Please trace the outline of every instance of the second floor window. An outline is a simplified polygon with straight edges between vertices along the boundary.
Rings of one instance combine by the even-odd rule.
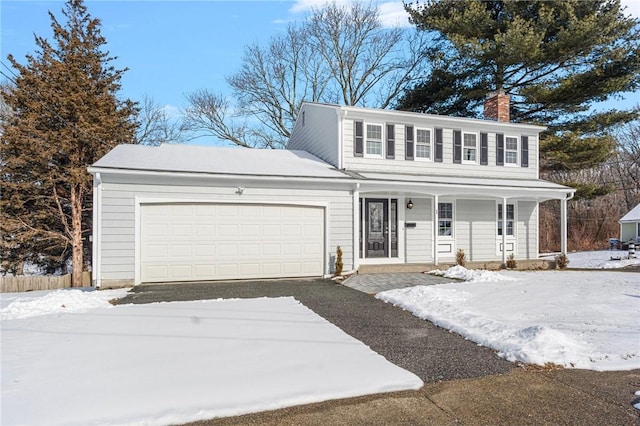
[[[453,203],[438,203],[438,236],[453,236]]]
[[[512,164],[517,165],[518,161],[518,137],[505,137],[505,156],[504,158],[505,164]]]
[[[427,129],[416,129],[416,137],[415,156],[416,158],[431,159],[431,131]]]
[[[476,134],[470,133],[463,133],[463,155],[462,157],[463,161],[472,162],[476,162],[477,154],[477,139]]]
[[[506,204],[506,236],[514,236],[514,221],[515,211],[514,204]],[[497,232],[498,236],[502,236],[503,234],[504,221],[503,208],[503,204],[498,204],[497,215],[498,215],[497,226]]]
[[[382,145],[383,141],[382,136],[382,125],[372,124],[367,124],[366,129],[366,154],[374,156],[382,156]]]

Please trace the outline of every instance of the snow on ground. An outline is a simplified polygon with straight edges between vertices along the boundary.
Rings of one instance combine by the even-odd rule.
[[[483,282],[506,281],[513,281],[517,279],[497,272],[485,270],[470,270],[457,265],[444,271],[438,270],[429,271],[430,274],[441,276],[448,278],[463,280],[469,282]]]
[[[637,258],[627,259],[628,254],[628,250],[601,250],[597,251],[574,252],[568,254],[569,262],[568,268],[603,269],[617,269],[632,265],[640,265],[640,249],[637,253]],[[541,258],[552,260],[554,256],[550,255]],[[620,260],[612,260],[613,257],[615,259],[620,258]]]
[[[218,300],[112,306],[104,301],[118,295],[103,291],[78,294],[76,289],[34,294],[2,295],[1,418],[1,425],[176,424],[222,416],[228,416],[326,400],[376,393],[420,388],[423,382],[415,375],[394,365],[292,298]]]
[[[500,272],[501,280],[496,280],[493,271],[474,271],[467,274],[474,282],[466,282],[405,288],[377,293],[377,298],[401,307],[420,317],[498,351],[499,355],[509,360],[542,365],[552,363],[564,366],[602,371],[609,370],[627,370],[640,368],[640,274],[632,272],[582,271]],[[504,281],[508,277],[515,281]]]

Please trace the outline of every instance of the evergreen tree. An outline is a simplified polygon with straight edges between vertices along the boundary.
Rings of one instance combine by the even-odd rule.
[[[113,59],[103,48],[106,42],[100,31],[100,21],[90,16],[82,0],[67,0],[62,12],[67,22],[60,23],[50,11],[54,45],[44,37],[35,36],[36,54],[26,56],[26,64],[22,65],[11,55],[7,58],[18,73],[0,88],[3,104],[1,122],[1,175],[2,191],[0,200],[2,237],[1,256],[9,270],[14,269],[20,261],[30,261],[54,267],[71,258],[73,267],[73,286],[80,286],[83,267],[88,260],[89,249],[83,244],[91,231],[92,183],[86,168],[119,143],[133,143],[135,139],[137,107],[130,100],[120,101],[117,97],[123,70],[117,70],[110,63]]]
[[[396,107],[400,109],[470,117],[479,116],[485,95],[490,92],[501,90],[511,95],[511,120],[517,122],[535,123],[550,126],[541,139],[541,168],[543,173],[560,170],[568,171],[592,166],[601,162],[613,153],[616,142],[609,134],[613,126],[628,122],[638,117],[638,110],[593,109],[595,103],[618,98],[621,93],[637,91],[640,81],[640,26],[638,20],[625,15],[618,0],[494,1],[464,0],[429,0],[423,4],[406,4],[412,21],[419,29],[434,32],[439,42],[427,52],[434,68],[427,78],[407,91]]]

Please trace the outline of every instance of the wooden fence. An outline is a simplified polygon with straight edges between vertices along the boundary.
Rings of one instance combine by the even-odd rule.
[[[49,290],[65,288],[70,288],[72,283],[71,274],[57,276],[0,276],[0,293],[17,292],[22,292],[42,290]],[[91,272],[83,272],[82,277],[82,286],[87,287],[91,285]]]

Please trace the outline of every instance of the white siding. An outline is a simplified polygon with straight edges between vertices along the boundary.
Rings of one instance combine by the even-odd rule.
[[[344,167],[348,170],[360,171],[439,175],[453,175],[465,177],[502,177],[510,179],[538,179],[538,137],[529,130],[521,131],[514,129],[503,133],[509,136],[529,136],[529,167],[523,167],[510,165],[504,166],[496,166],[496,132],[490,132],[480,126],[475,122],[467,127],[459,127],[455,129],[477,134],[478,146],[477,156],[478,164],[453,164],[453,128],[442,127],[439,123],[431,121],[418,121],[411,123],[399,123],[392,121],[386,121],[383,116],[379,117],[370,115],[354,118],[352,113],[343,122],[342,130],[343,136]],[[361,119],[366,123],[395,124],[395,159],[387,159],[384,152],[382,158],[377,158],[366,156],[356,158],[353,154],[353,124],[356,119]],[[432,158],[435,151],[435,143],[434,128],[443,128],[443,162],[438,162],[427,160],[405,160],[405,129],[407,125],[431,130]],[[488,165],[479,165],[480,145],[480,132],[488,133]],[[384,128],[383,152],[386,148],[386,128]]]
[[[496,202],[493,200],[457,200],[456,205],[456,219],[454,232],[456,237],[457,245],[457,249],[463,249],[466,255],[468,261],[473,261],[494,260],[498,258],[496,254]]]
[[[537,259],[539,254],[538,251],[538,242],[539,238],[538,234],[537,203],[532,201],[520,201],[517,205],[517,228],[518,246],[516,258],[527,259]]]
[[[287,146],[287,149],[294,150],[303,150],[311,153],[335,167],[339,167],[339,141],[338,120],[339,108],[326,105],[316,104],[305,104],[299,113],[293,132]]]
[[[329,239],[326,258],[330,259],[335,253],[336,246],[340,245],[344,251],[343,258],[345,271],[351,269],[353,256],[352,247],[352,197],[348,191],[336,190],[307,190],[299,189],[247,188],[241,197],[235,193],[236,187],[203,185],[199,186],[131,184],[121,183],[109,183],[107,176],[103,175],[101,208],[102,220],[100,254],[102,261],[102,267],[100,273],[104,286],[110,281],[127,280],[133,282],[135,278],[135,253],[136,249],[135,208],[136,197],[143,199],[174,200],[184,200],[204,202],[258,202],[288,204],[305,203],[328,203],[328,227]],[[334,265],[325,265],[328,272]]]
[[[413,228],[405,228],[406,259],[406,263],[428,263],[432,261],[433,224],[432,219],[432,203],[430,199],[420,198],[411,198],[414,206],[411,210],[405,210],[405,223],[409,222],[417,225]]]

